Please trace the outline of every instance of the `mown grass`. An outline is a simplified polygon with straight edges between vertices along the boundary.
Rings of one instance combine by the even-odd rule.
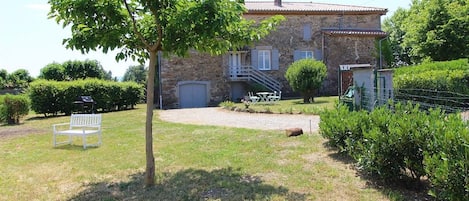
[[[143,178],[145,163],[145,142],[144,133],[145,111],[143,105],[139,105],[137,109],[103,114],[103,145],[97,148],[82,149],[80,138],[72,145],[66,145],[55,148],[52,145],[51,125],[55,123],[68,122],[68,117],[43,118],[35,115],[31,116],[20,126],[0,126],[0,131],[27,131],[26,135],[12,136],[0,138],[0,200],[394,200],[400,197],[398,193],[376,189],[367,185],[367,181],[360,178],[349,162],[324,146],[324,139],[318,134],[287,138],[283,132],[208,126],[185,125],[160,121],[156,110],[153,127],[157,182],[155,186],[150,188],[143,188]]]
[[[331,96],[327,97],[314,97],[315,103],[304,103],[302,99],[293,99],[283,100],[273,103],[266,103],[260,102],[252,104],[251,102],[249,105],[249,110],[252,112],[273,113],[280,114],[309,114],[318,115],[325,110],[333,108],[335,104],[338,100],[338,96]],[[232,109],[246,109],[244,103],[234,103]]]

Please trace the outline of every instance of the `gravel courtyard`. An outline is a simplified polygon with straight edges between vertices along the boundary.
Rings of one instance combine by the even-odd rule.
[[[204,125],[211,125],[233,127],[258,129],[267,130],[284,130],[288,128],[302,128],[305,133],[316,133],[319,129],[318,125],[320,120],[319,116],[313,115],[307,115],[275,114],[251,113],[230,111],[217,107],[208,107],[206,108],[176,109],[166,110],[159,111],[159,118],[164,121],[189,124]]]

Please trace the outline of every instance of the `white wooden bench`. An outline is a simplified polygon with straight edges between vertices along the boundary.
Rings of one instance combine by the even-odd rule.
[[[61,144],[72,144],[72,138],[75,136],[81,136],[83,140],[83,147],[85,150],[87,146],[98,146],[102,143],[101,130],[101,121],[102,119],[101,114],[72,114],[70,118],[70,123],[66,123],[56,124],[53,125],[53,139],[54,147]],[[94,144],[87,144],[86,137],[90,135],[97,135],[98,139],[98,142]],[[62,136],[67,136],[69,140],[61,142],[57,142],[57,136]],[[68,125],[68,129],[64,128]],[[64,130],[59,130],[62,128]]]

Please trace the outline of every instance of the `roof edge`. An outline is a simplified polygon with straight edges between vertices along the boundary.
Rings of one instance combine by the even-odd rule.
[[[326,28],[321,30],[324,33],[331,36],[353,36],[372,37],[381,37],[383,38],[388,36],[388,33],[385,32],[379,29],[344,29],[330,28]]]

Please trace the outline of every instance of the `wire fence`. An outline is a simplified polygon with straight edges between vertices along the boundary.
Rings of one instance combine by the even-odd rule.
[[[360,109],[373,110],[373,108],[391,103],[402,102],[408,102],[420,105],[420,108],[424,110],[439,108],[448,113],[452,113],[468,111],[469,114],[469,95],[447,91],[443,91],[422,89],[392,89],[374,88],[372,89],[358,89],[355,94],[356,96],[354,102],[355,108]]]

